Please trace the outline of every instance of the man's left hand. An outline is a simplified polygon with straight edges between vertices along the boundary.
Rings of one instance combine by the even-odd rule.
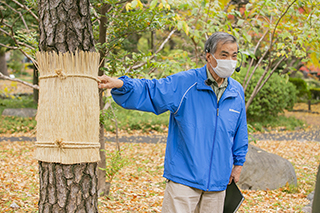
[[[229,181],[229,184],[231,184],[232,180],[233,179],[236,184],[238,181],[239,181],[242,168],[242,166],[237,165],[233,167]]]

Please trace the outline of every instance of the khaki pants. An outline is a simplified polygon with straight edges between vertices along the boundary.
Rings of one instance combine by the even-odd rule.
[[[225,191],[213,192],[208,192],[173,182],[174,181],[168,181],[166,185],[165,193],[162,208],[162,213],[223,213],[223,209],[225,196]]]

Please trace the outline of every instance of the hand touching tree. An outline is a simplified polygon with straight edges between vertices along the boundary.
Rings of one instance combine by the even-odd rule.
[[[105,75],[98,77],[101,81],[98,85],[99,88],[102,89],[106,89],[121,88],[123,85],[123,81],[119,79],[110,77]]]

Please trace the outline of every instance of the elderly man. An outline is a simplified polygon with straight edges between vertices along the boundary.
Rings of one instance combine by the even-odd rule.
[[[132,109],[151,112],[160,114],[169,110],[171,112],[168,133],[163,176],[167,179],[167,183],[162,208],[162,213],[192,213],[196,212],[205,213],[212,212],[216,213],[223,212],[226,186],[232,181],[238,182],[248,147],[248,141],[246,117],[244,94],[242,86],[230,77],[236,68],[237,62],[238,45],[235,37],[227,33],[217,31],[206,42],[205,47],[207,63],[204,67],[177,73],[160,80],[134,79],[124,76],[117,79],[106,76],[100,77],[101,82],[98,88],[112,88],[112,95],[116,103],[127,109]]]

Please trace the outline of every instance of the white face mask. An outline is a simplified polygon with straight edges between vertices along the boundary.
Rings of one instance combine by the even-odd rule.
[[[233,73],[235,69],[237,64],[237,60],[225,60],[217,59],[210,53],[213,58],[217,61],[217,65],[214,69],[213,66],[212,67],[211,63],[209,63],[211,67],[217,75],[221,78],[226,78],[230,77]]]

